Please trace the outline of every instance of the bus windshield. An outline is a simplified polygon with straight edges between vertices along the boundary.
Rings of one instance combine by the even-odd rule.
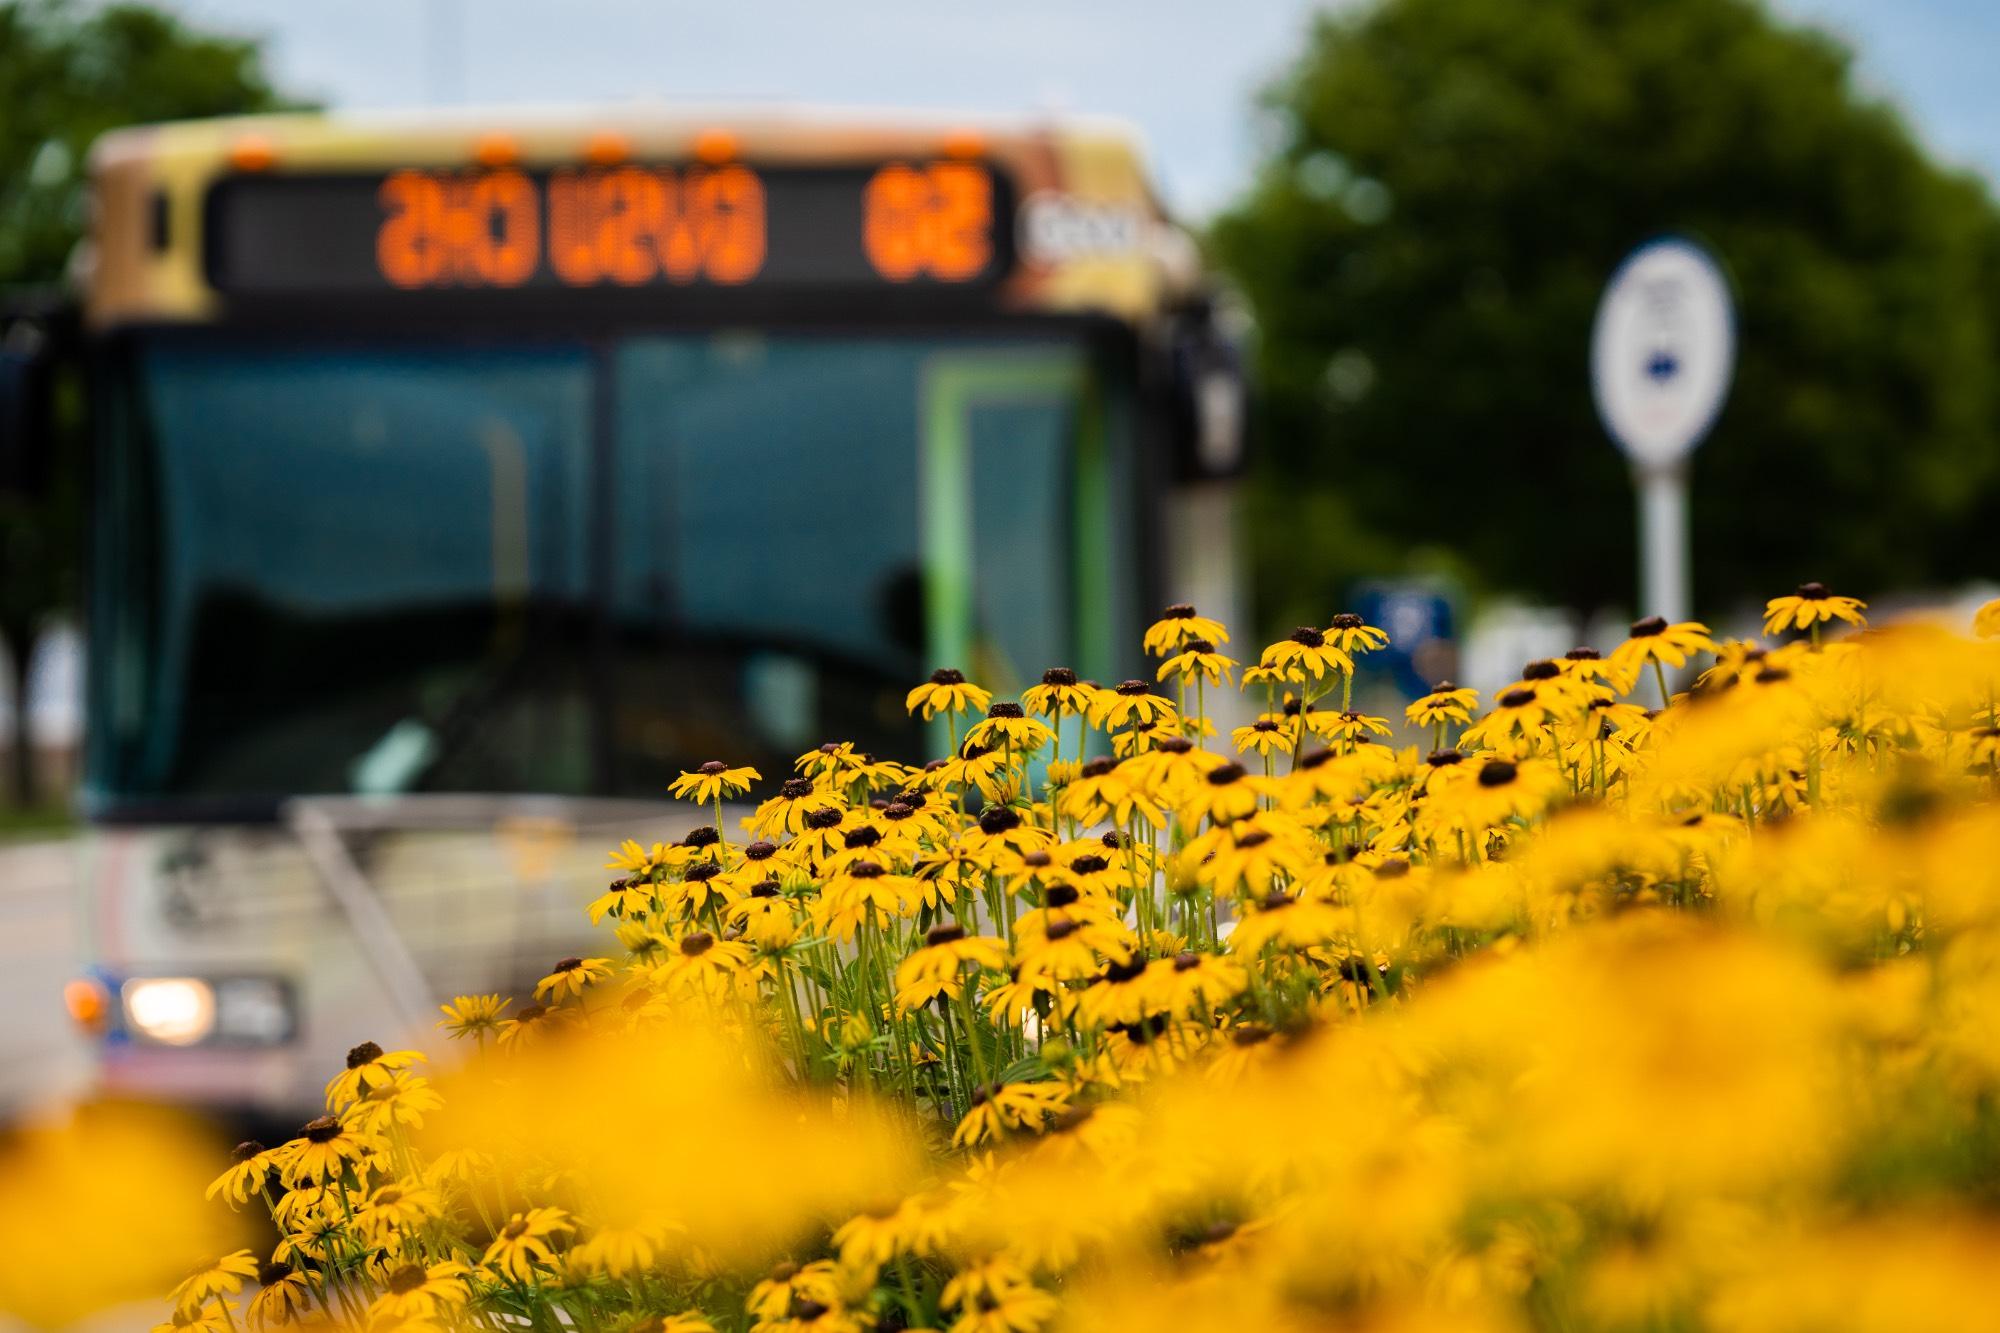
[[[901,695],[945,651],[1004,690],[1061,661],[1106,672],[1068,627],[1110,620],[1102,589],[1130,585],[1137,471],[1112,376],[1080,339],[800,336],[738,332],[482,345],[295,344],[186,333],[138,341],[103,451],[93,589],[89,792],[98,803],[279,798],[302,793],[449,791],[658,794],[678,771],[717,757],[780,775],[799,751],[832,737],[907,758],[920,748]]]

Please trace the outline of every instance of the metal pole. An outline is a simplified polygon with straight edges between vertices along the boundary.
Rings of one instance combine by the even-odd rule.
[[[1635,482],[1639,496],[1641,584],[1640,617],[1658,614],[1672,624],[1687,620],[1691,613],[1686,475],[1683,467],[1635,468]]]

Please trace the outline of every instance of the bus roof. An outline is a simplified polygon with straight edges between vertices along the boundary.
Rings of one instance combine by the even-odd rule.
[[[839,169],[856,173],[852,199],[858,199],[868,171],[938,162],[977,161],[998,181],[993,228],[997,255],[988,299],[1004,313],[1097,313],[1139,323],[1186,300],[1200,284],[1191,240],[1168,220],[1143,165],[1137,134],[1119,121],[1092,117],[1008,117],[862,109],[641,103],[615,106],[280,114],[171,123],[118,130],[101,138],[92,156],[98,208],[83,275],[86,317],[98,328],[130,323],[211,323],[231,316],[231,293],[216,272],[217,186],[237,182],[344,180],[369,193],[391,174],[410,170],[449,179],[505,169],[541,179],[559,170],[612,171],[622,164],[650,172],[734,162],[776,180]]]

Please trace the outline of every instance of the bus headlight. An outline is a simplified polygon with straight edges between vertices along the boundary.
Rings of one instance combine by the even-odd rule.
[[[200,1042],[214,1030],[216,1017],[216,990],[204,979],[184,977],[131,979],[123,984],[121,995],[127,1027],[134,1034],[151,1041],[174,1046],[187,1046]]]

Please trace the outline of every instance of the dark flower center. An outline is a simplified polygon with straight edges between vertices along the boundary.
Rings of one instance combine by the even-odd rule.
[[[292,1267],[288,1262],[277,1261],[260,1264],[258,1278],[260,1285],[268,1287],[281,1281],[292,1273]]]
[[[1100,835],[1099,842],[1105,847],[1112,850],[1121,850],[1128,846],[1130,841],[1127,835],[1122,834],[1116,830],[1110,830]]]
[[[307,1123],[303,1128],[302,1133],[310,1142],[317,1144],[325,1144],[341,1136],[342,1127],[339,1121],[331,1116],[321,1116]]]
[[[836,827],[842,822],[842,812],[830,807],[820,806],[806,812],[804,823],[807,828],[817,830],[824,830]]]
[[[1299,767],[1308,770],[1314,769],[1332,760],[1335,756],[1333,751],[1322,747],[1309,752],[1300,759]]]
[[[907,803],[899,800],[887,802],[882,808],[882,814],[884,818],[893,821],[901,821],[911,818],[914,813],[914,808]]]
[[[1129,679],[1118,684],[1115,688],[1116,693],[1122,696],[1129,697],[1143,696],[1150,692],[1150,688],[1145,680]]]
[[[1653,615],[1632,623],[1630,627],[1630,636],[1634,638],[1658,636],[1667,629],[1668,623],[1663,616]]]
[[[1042,681],[1044,685],[1056,687],[1074,687],[1077,683],[1078,679],[1074,669],[1066,667],[1054,667],[1043,672]]]
[[[1229,763],[1217,767],[1208,773],[1206,779],[1210,785],[1222,786],[1232,784],[1246,776],[1246,771],[1241,764]]]
[[[1406,859],[1392,857],[1385,860],[1373,870],[1376,877],[1387,879],[1408,876],[1411,867]]]
[[[1760,683],[1772,683],[1788,679],[1792,675],[1786,668],[1774,666],[1766,666],[1759,669],[1754,679]]]
[[[725,772],[728,766],[721,761],[707,761],[700,766],[699,772],[707,776],[718,776]]]
[[[1195,969],[1201,965],[1201,955],[1191,951],[1183,951],[1175,956],[1173,967],[1176,972],[1184,972]]]
[[[714,935],[706,931],[697,931],[686,936],[680,943],[679,950],[682,955],[690,957],[698,956],[708,951],[715,943]]]
[[[1458,750],[1446,748],[1434,751],[1427,757],[1426,763],[1433,767],[1440,767],[1458,764],[1466,757]]]
[[[878,829],[868,826],[863,826],[848,831],[843,837],[845,848],[852,849],[876,846],[881,840],[882,835]]]
[[[516,1017],[518,1023],[530,1023],[544,1018],[549,1010],[544,1006],[531,1004],[518,1011]]]
[[[1806,600],[1822,600],[1828,598],[1831,594],[1826,584],[1816,581],[1799,584],[1795,594],[1800,598]]]
[[[925,934],[925,945],[933,947],[959,941],[968,937],[964,927],[955,922],[942,922],[933,926]]]
[[[1432,689],[1432,694],[1444,694],[1452,692],[1457,688],[1454,683],[1449,680],[1441,680],[1436,682]]]
[[[930,678],[932,684],[942,686],[954,686],[964,684],[966,678],[961,670],[954,668],[939,668],[933,672]]]
[[[1560,675],[1560,667],[1552,660],[1538,660],[1529,663],[1523,668],[1522,679],[1532,681],[1550,679]]]
[[[1261,901],[1261,909],[1267,911],[1274,911],[1283,909],[1293,905],[1294,900],[1282,890],[1273,890]]]
[[[524,1218],[514,1218],[503,1228],[502,1237],[511,1240],[518,1239],[527,1232],[528,1224]]]
[[[1533,702],[1537,696],[1532,687],[1520,687],[1506,692],[1501,695],[1498,701],[1501,706],[1511,708],[1518,708]]]
[[[1594,648],[1586,646],[1580,646],[1571,649],[1565,655],[1565,660],[1574,661],[1590,661],[1601,660],[1601,654]]]
[[[1146,961],[1136,956],[1125,963],[1111,962],[1107,963],[1102,979],[1113,984],[1124,984],[1139,978],[1146,970]]]
[[[1039,849],[1025,854],[1022,859],[1025,865],[1035,868],[1045,868],[1052,864],[1052,859],[1047,852]]]
[[[567,957],[560,960],[554,965],[553,972],[558,974],[573,971],[581,967],[583,960],[579,957]]]
[[[1045,905],[1051,908],[1062,908],[1073,904],[1079,900],[1080,892],[1075,886],[1065,883],[1051,885],[1045,890],[1044,897]]]
[[[1192,751],[1194,743],[1185,737],[1175,736],[1158,741],[1156,748],[1162,752],[1178,755],[1183,755]]]
[[[346,1057],[346,1067],[351,1070],[370,1064],[381,1058],[384,1053],[380,1045],[369,1040],[351,1048]]]
[[[767,859],[774,855],[777,849],[775,844],[767,840],[759,840],[749,843],[744,849],[744,854],[747,860],[757,861]]]
[[[988,835],[999,835],[1019,827],[1022,822],[1020,815],[1010,807],[997,805],[987,807],[979,816],[979,826],[982,832]]]
[[[1239,1047],[1249,1047],[1263,1043],[1275,1035],[1272,1029],[1261,1024],[1248,1023],[1237,1027],[1231,1031],[1231,1043]]]
[[[988,717],[998,719],[1020,719],[1024,717],[1024,711],[1018,703],[1008,702],[999,702],[991,705],[988,712]]]
[[[1209,640],[1198,638],[1194,638],[1187,641],[1183,651],[1200,655],[1211,654],[1215,652],[1215,645]]]
[[[237,1144],[232,1153],[232,1161],[236,1163],[247,1161],[265,1150],[264,1145],[258,1141],[248,1140]]]
[[[1096,778],[1101,777],[1111,772],[1115,766],[1115,761],[1107,757],[1101,756],[1090,760],[1083,765],[1080,771],[1080,776],[1088,778]]]
[[[781,887],[778,881],[774,879],[766,879],[755,884],[748,890],[748,896],[752,898],[771,898],[779,896]]]
[[[1237,849],[1247,849],[1263,845],[1271,840],[1271,834],[1263,830],[1254,829],[1236,839]]]
[[[1306,647],[1316,649],[1324,646],[1325,639],[1323,633],[1317,629],[1312,627],[1301,626],[1294,629],[1289,636],[1290,640]]]
[[[1079,928],[1079,923],[1069,918],[1062,918],[1049,923],[1046,932],[1047,939],[1051,941],[1060,941],[1069,937]]]
[[[1365,622],[1360,615],[1348,612],[1343,612],[1332,617],[1330,624],[1333,629],[1340,630],[1354,630],[1362,627]]]
[[[795,800],[802,798],[812,793],[813,785],[808,779],[794,777],[786,780],[781,785],[779,793],[781,798]]]
[[[883,866],[871,860],[858,860],[848,867],[847,873],[854,878],[870,879],[884,876],[886,872]]]
[[[1077,857],[1070,862],[1070,869],[1080,875],[1089,875],[1105,870],[1109,864],[1106,858],[1091,854],[1086,854]]]
[[[714,878],[721,873],[721,867],[717,862],[704,861],[689,866],[685,873],[686,882],[703,883]]]
[[[1505,786],[1513,782],[1517,775],[1517,766],[1510,761],[1497,759],[1487,761],[1480,771],[1478,777],[1479,785],[1490,788]]]
[[[1197,609],[1191,604],[1179,603],[1167,606],[1162,614],[1162,619],[1187,619],[1195,617]]]
[[[690,830],[683,840],[685,846],[694,849],[715,845],[720,841],[720,833],[715,827],[703,825]]]
[[[1274,733],[1280,730],[1278,723],[1267,718],[1259,718],[1253,725],[1253,730],[1263,733]]]

